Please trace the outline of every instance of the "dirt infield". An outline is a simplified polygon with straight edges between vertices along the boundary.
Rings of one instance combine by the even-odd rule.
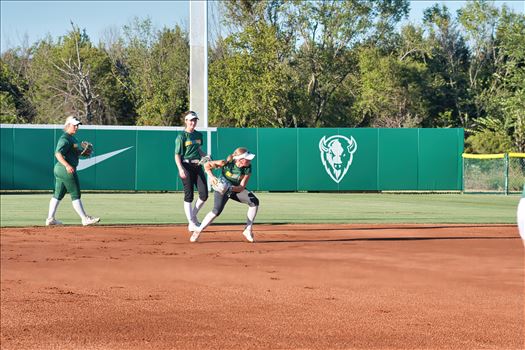
[[[121,226],[33,228],[1,228],[1,349],[477,349],[524,349],[524,264],[523,249],[516,227],[512,225],[364,225],[256,225],[256,244],[242,241],[241,226],[214,226],[202,235],[199,243],[189,244],[189,233],[181,226]]]

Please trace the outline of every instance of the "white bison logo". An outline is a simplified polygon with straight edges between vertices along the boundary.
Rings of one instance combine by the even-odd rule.
[[[344,178],[353,160],[353,154],[357,149],[357,143],[352,136],[349,140],[346,136],[336,135],[328,138],[324,135],[319,143],[321,159],[326,171],[335,182],[338,183]]]

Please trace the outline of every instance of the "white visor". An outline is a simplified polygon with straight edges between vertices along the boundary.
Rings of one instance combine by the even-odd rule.
[[[242,159],[253,160],[255,156],[255,154],[249,152],[245,152],[245,153],[232,157],[236,160]]]
[[[188,120],[199,119],[197,113],[192,111],[191,111],[185,116],[185,120]]]
[[[66,120],[64,125],[72,124],[73,125],[77,125],[82,124],[77,118],[73,116],[68,116]]]

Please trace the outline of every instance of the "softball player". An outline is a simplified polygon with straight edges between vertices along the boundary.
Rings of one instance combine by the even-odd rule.
[[[81,123],[77,118],[70,116],[65,120],[64,132],[59,139],[55,151],[55,156],[58,161],[54,166],[55,186],[54,194],[50,201],[48,215],[46,222],[46,226],[59,225],[63,223],[55,219],[55,215],[59,204],[68,191],[71,196],[73,208],[81,218],[81,221],[84,226],[94,224],[99,222],[100,218],[90,216],[85,213],[81,200],[81,194],[79,181],[76,169],[79,162],[79,157],[83,150],[74,136],[76,133]]]
[[[188,231],[194,231],[200,224],[197,218],[197,214],[204,204],[208,197],[208,190],[205,175],[201,165],[199,163],[200,159],[207,154],[202,151],[203,137],[201,133],[195,130],[197,124],[198,118],[197,114],[192,111],[185,112],[185,130],[177,136],[175,144],[175,161],[178,169],[179,175],[183,183],[184,191],[184,210],[188,223]],[[199,195],[194,207],[192,208],[194,196],[194,188],[196,185]]]
[[[216,217],[220,215],[229,199],[248,205],[247,218],[247,223],[242,235],[250,242],[254,242],[254,238],[252,230],[253,224],[258,210],[259,202],[258,198],[250,191],[246,187],[251,176],[252,171],[251,162],[256,155],[251,153],[245,148],[237,148],[226,160],[210,161],[205,164],[205,169],[212,183],[219,181],[213,174],[212,169],[217,168],[221,168],[221,175],[232,185],[229,191],[223,194],[216,191],[214,193],[214,208],[205,217],[201,225],[194,230],[190,240],[192,242],[196,242],[204,229],[213,222]]]
[[[522,239],[522,242],[525,248],[525,185],[522,192],[522,198],[520,199],[517,211],[517,221],[518,225],[519,233]]]

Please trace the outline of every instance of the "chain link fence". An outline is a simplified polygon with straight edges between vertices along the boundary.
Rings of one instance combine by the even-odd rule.
[[[525,153],[505,153],[501,154],[484,154],[480,155],[472,154],[463,154],[463,191],[466,193],[500,193],[504,194],[515,193],[520,193],[523,188],[525,180]]]

